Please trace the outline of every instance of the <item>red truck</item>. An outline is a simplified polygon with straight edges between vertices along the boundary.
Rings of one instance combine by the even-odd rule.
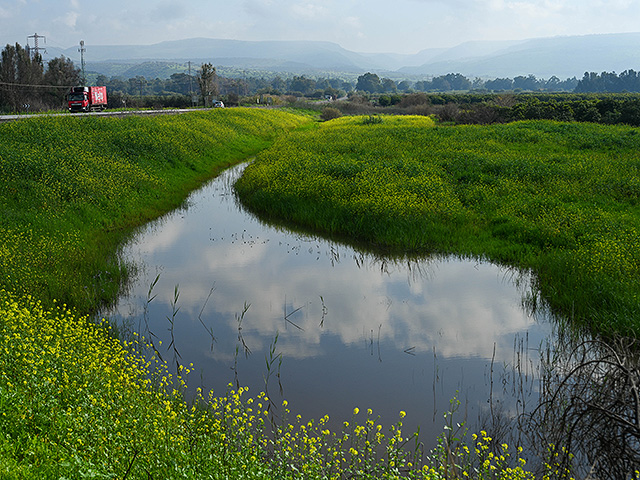
[[[90,87],[72,87],[68,95],[68,108],[70,112],[77,112],[81,111],[86,112],[98,110],[104,110],[107,106],[107,95],[105,86],[92,86]]]

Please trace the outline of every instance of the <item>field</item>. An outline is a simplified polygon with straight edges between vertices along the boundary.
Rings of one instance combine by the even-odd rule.
[[[532,269],[537,275],[536,287],[560,319],[601,332],[638,333],[640,329],[640,229],[639,130],[631,127],[545,121],[531,121],[489,126],[438,126],[423,117],[347,117],[323,123],[319,129],[300,132],[277,143],[248,168],[236,187],[246,205],[272,220],[282,221],[334,236],[364,242],[371,247],[397,253],[443,253],[484,258],[524,269]]]
[[[183,365],[178,376],[173,375],[141,337],[120,338],[107,321],[95,322],[88,314],[114,299],[126,281],[129,267],[118,259],[118,248],[137,226],[182,203],[187,193],[225,166],[256,154],[277,140],[278,144],[256,164],[255,173],[271,158],[287,153],[291,163],[272,184],[293,181],[283,218],[294,219],[295,208],[314,198],[303,185],[322,185],[322,194],[350,189],[340,214],[353,206],[362,218],[353,218],[366,234],[357,234],[370,242],[404,248],[392,238],[404,238],[411,249],[436,248],[438,238],[411,231],[424,210],[429,211],[432,225],[446,231],[437,218],[465,225],[465,199],[456,198],[438,164],[422,167],[415,162],[415,181],[407,182],[405,166],[417,141],[438,131],[442,138],[455,137],[457,130],[435,128],[428,118],[374,120],[344,119],[310,130],[309,118],[276,111],[232,109],[221,111],[149,118],[98,119],[94,118],[36,118],[0,125],[0,411],[0,479],[291,478],[450,478],[474,471],[477,478],[493,478],[497,468],[504,478],[535,478],[523,470],[525,459],[505,445],[494,445],[485,432],[469,441],[471,449],[454,439],[455,424],[443,435],[440,448],[430,456],[403,447],[415,439],[402,433],[402,411],[396,424],[383,431],[372,412],[356,408],[341,432],[328,432],[325,419],[307,420],[287,417],[287,405],[275,405],[262,393],[250,397],[243,388],[213,395],[203,391],[189,403],[183,394],[191,366]],[[385,196],[379,200],[366,193],[368,182],[331,182],[332,177],[356,180],[366,172],[386,182]],[[323,150],[330,173],[320,169],[311,177],[285,177],[311,162],[318,149]],[[395,235],[384,234],[373,220],[385,218],[385,211],[407,218],[395,226]],[[464,234],[437,249],[462,248]],[[514,128],[526,139],[535,133],[527,123]],[[334,209],[333,195],[318,204]],[[546,129],[561,128],[554,124],[540,124],[540,137]],[[332,230],[338,232],[344,220],[341,216]],[[404,155],[396,153],[402,145],[410,146]],[[273,410],[278,409],[286,416],[275,419]],[[620,129],[632,142],[631,129]],[[403,180],[408,187],[404,196],[401,190]],[[480,217],[474,231],[481,233]]]
[[[306,121],[299,116],[278,112],[223,110],[213,115],[197,114],[163,116],[151,119],[136,117],[117,119],[93,118],[37,118],[0,125],[0,212],[0,288],[32,295],[49,306],[54,298],[86,313],[112,300],[126,278],[128,267],[117,259],[118,246],[135,227],[181,204],[188,192],[223,168],[264,149],[274,138]]]

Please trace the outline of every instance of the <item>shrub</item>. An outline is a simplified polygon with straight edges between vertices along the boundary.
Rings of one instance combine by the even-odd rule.
[[[338,118],[342,116],[342,113],[338,109],[331,107],[325,107],[322,111],[320,118],[324,121],[326,121]]]

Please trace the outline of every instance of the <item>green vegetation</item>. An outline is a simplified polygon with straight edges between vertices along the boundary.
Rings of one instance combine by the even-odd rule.
[[[126,268],[117,262],[117,249],[134,227],[181,203],[187,193],[224,166],[256,153],[286,132],[307,124],[308,119],[283,112],[235,109],[148,118],[38,118],[0,125],[0,361],[0,478],[22,479],[277,478],[445,478],[473,476],[479,479],[532,479],[519,450],[509,455],[508,446],[497,445],[483,432],[470,450],[462,442],[463,437],[451,419],[434,455],[423,455],[418,446],[407,448],[416,438],[402,436],[402,418],[385,433],[370,410],[360,416],[358,408],[341,432],[329,432],[326,417],[316,421],[290,418],[286,403],[278,407],[262,393],[247,399],[246,389],[230,390],[220,396],[200,391],[190,403],[185,400],[186,382],[192,366],[182,366],[173,377],[145,340],[134,334],[132,339],[118,339],[107,321],[95,322],[77,312],[88,312],[111,300],[126,277]],[[361,119],[339,119],[331,128],[387,128],[396,124],[400,142],[408,120],[386,119],[365,126]],[[421,131],[432,125],[429,118],[410,119],[410,127]],[[547,475],[561,475],[565,470],[552,462],[543,467]]]
[[[400,253],[443,253],[486,258],[525,269],[532,269],[537,275],[537,286],[555,311],[577,325],[586,325],[600,332],[640,333],[640,233],[639,132],[636,128],[542,121],[486,126],[436,126],[425,117],[383,117],[380,123],[370,122],[371,118],[343,117],[288,137],[260,155],[255,163],[248,167],[236,187],[246,205],[272,219],[283,220],[317,231],[361,241]]]
[[[535,479],[526,470],[521,448],[512,454],[506,445],[497,445],[484,432],[474,437],[471,450],[451,434],[445,435],[433,456],[422,456],[414,436],[407,438],[402,431],[403,411],[397,423],[385,432],[371,410],[360,414],[358,407],[339,433],[328,431],[326,416],[316,421],[291,418],[286,402],[278,407],[263,393],[251,398],[243,387],[218,396],[199,391],[192,403],[185,402],[183,393],[191,366],[183,367],[179,376],[172,376],[138,337],[122,343],[110,336],[107,322],[96,325],[60,306],[47,309],[29,297],[18,298],[0,289],[0,477],[4,479],[180,479],[297,479],[393,479],[406,478],[423,479],[464,478],[471,474],[478,479]],[[557,475],[563,468],[553,464],[544,466],[545,473]],[[282,417],[273,414],[279,408]]]
[[[522,120],[544,120],[569,121],[640,126],[640,96],[636,93],[583,93],[579,94],[569,93],[532,92],[522,93],[484,93],[480,91],[468,93],[423,93],[351,95],[348,100],[342,100],[330,103],[331,107],[343,114],[357,115],[374,114],[414,115],[433,116],[442,123],[471,124],[485,124],[504,123]],[[323,108],[324,104],[316,104],[315,108],[319,110]]]
[[[190,407],[183,398],[188,367],[183,368],[183,376],[173,377],[155,357],[145,358],[146,347],[138,338],[122,344],[110,336],[108,324],[95,325],[61,307],[45,310],[38,302],[27,297],[19,298],[0,290],[0,477],[4,479],[146,479],[297,478],[295,467],[310,473],[309,478],[321,478],[325,463],[318,446],[330,437],[321,420],[317,426],[297,421],[291,427],[281,426],[275,439],[266,434],[272,419],[269,401],[262,393],[253,399],[243,398],[244,388],[218,397],[200,393]],[[339,438],[325,467],[338,473],[361,468],[361,459],[357,454],[343,455],[358,444]],[[384,469],[392,474],[407,464],[394,444],[400,434],[398,429],[389,445],[387,458],[397,464]],[[375,435],[376,445],[385,439],[379,430],[367,424],[366,435]]]
[[[209,113],[194,113],[146,118],[132,116],[118,119],[94,118],[34,118],[0,125],[0,240],[0,287],[14,292],[30,294],[48,306],[56,299],[86,313],[114,299],[127,273],[117,257],[118,248],[133,228],[181,204],[188,193],[221,169],[251,155],[264,148],[279,135],[307,121],[302,117],[278,111],[224,109]]]

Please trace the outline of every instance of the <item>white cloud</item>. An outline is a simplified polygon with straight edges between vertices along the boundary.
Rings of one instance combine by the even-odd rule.
[[[276,13],[280,14],[284,12],[279,8],[276,1],[272,0],[246,0],[242,2],[244,13],[252,17],[262,18],[266,18],[270,17]]]
[[[79,13],[75,12],[69,12],[64,15],[56,18],[53,22],[64,25],[69,28],[74,29],[76,28],[78,19],[80,17]]]
[[[296,4],[291,7],[291,11],[295,17],[301,18],[301,19],[317,21],[321,18],[326,17],[330,12],[323,6],[315,5],[311,2],[307,2],[302,4]]]
[[[187,12],[184,3],[180,2],[164,2],[149,11],[148,18],[153,21],[160,22],[170,22],[185,17]]]
[[[176,1],[172,0],[130,2],[122,0],[114,0],[106,7],[95,3],[74,0],[28,1],[18,2],[0,1],[0,43],[24,42],[27,35],[34,32],[47,35],[47,40],[58,46],[75,46],[80,38],[93,45],[146,44],[170,40],[203,37],[245,40],[324,40],[336,42],[348,49],[366,52],[413,53],[431,47],[453,46],[471,40],[514,40],[547,36],[639,31],[637,20],[640,16],[640,3],[632,0],[556,0],[397,0],[392,4],[379,0],[244,0],[233,2],[212,2],[205,0]]]

